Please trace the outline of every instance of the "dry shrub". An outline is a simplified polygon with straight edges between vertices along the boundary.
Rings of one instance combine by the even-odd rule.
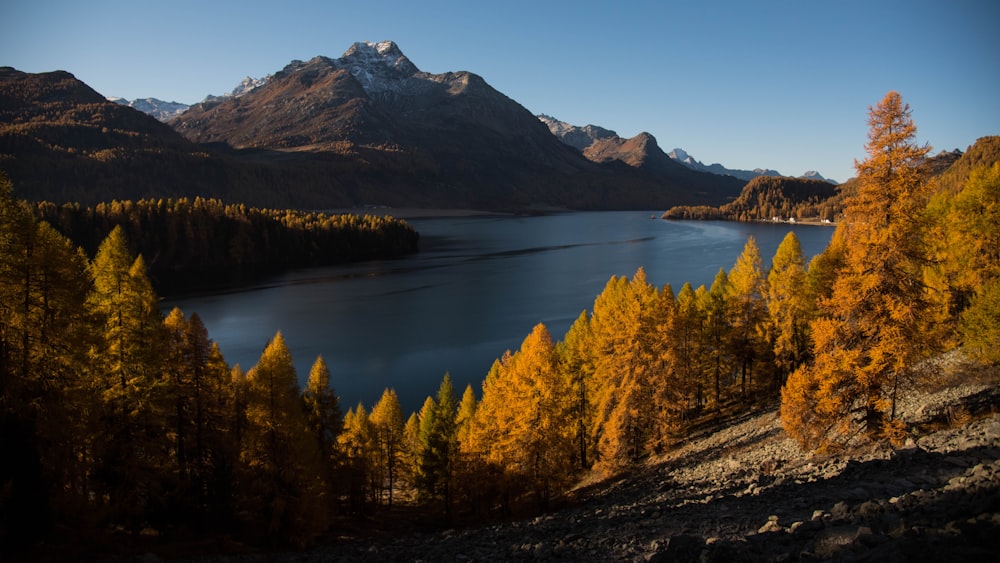
[[[886,423],[883,428],[883,437],[894,447],[900,447],[904,445],[906,441],[910,436],[909,430],[906,424],[902,419],[896,418]]]

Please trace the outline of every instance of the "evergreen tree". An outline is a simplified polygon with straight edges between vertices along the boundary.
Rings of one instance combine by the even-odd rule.
[[[436,400],[432,399],[424,405],[432,407],[425,413],[422,409],[419,439],[420,443],[420,453],[418,460],[419,491],[427,500],[437,500],[443,503],[445,517],[451,519],[451,488],[458,448],[456,430],[457,400],[450,376],[446,373],[439,387]]]

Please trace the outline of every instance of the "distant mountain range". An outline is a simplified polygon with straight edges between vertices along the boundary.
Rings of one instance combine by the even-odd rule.
[[[88,202],[145,197],[208,196],[259,205],[325,208],[362,204],[518,210],[561,208],[586,209],[664,209],[673,205],[720,204],[735,198],[745,181],[694,170],[668,158],[649,134],[626,140],[608,137],[596,128],[592,133],[603,141],[583,152],[561,141],[531,113],[471,72],[426,73],[419,70],[393,42],[355,43],[338,59],[320,56],[307,61],[295,61],[264,79],[247,79],[229,95],[210,97],[178,114],[182,106],[147,100],[110,102],[68,73],[26,74],[7,67],[0,70],[0,166],[13,178],[17,192],[33,199]]]
[[[614,147],[622,147],[629,142],[633,146],[640,144],[644,145],[651,139],[656,142],[649,133],[643,133],[631,139],[622,139],[613,131],[594,125],[578,126],[563,122],[549,115],[542,114],[537,116],[549,129],[557,137],[565,143],[581,151],[592,160],[599,161],[613,159]],[[676,148],[663,155],[693,170],[720,175],[730,176],[746,181],[761,176],[783,176],[779,171],[769,169],[739,170],[730,169],[718,164],[705,165],[691,157],[684,149]],[[815,171],[807,171],[798,178],[824,180],[836,184],[836,181],[827,179]],[[651,158],[661,158],[658,153]],[[658,147],[652,153],[661,152]]]
[[[117,104],[131,107],[144,113],[150,115],[160,121],[166,122],[183,113],[191,106],[176,102],[167,102],[154,98],[147,98],[131,100],[115,97],[109,97],[108,100]]]

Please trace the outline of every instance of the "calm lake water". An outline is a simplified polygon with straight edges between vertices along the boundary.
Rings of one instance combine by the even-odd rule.
[[[586,212],[534,217],[489,217],[417,219],[409,221],[421,234],[421,253],[401,259],[290,272],[238,290],[164,300],[165,312],[178,305],[187,315],[197,311],[229,363],[252,368],[269,339],[280,329],[293,356],[303,386],[316,356],[322,355],[330,367],[332,384],[345,411],[362,400],[369,411],[386,387],[395,388],[406,412],[417,410],[428,395],[434,394],[445,372],[450,373],[459,395],[470,382],[477,391],[494,360],[507,349],[516,350],[535,324],[544,322],[556,340],[561,340],[575,318],[594,301],[612,275],[631,277],[641,265],[653,285],[671,284],[676,293],[685,282],[709,286],[720,268],[730,270],[750,235],[757,239],[766,268],[787,231],[795,231],[808,258],[824,249],[834,230],[828,227],[714,222],[676,222],[659,220],[659,212]]]

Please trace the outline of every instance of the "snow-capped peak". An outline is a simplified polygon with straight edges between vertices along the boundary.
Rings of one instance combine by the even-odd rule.
[[[675,148],[667,154],[669,157],[675,160],[686,162],[690,159],[689,155],[683,149],[679,148]]]
[[[234,97],[239,97],[265,84],[271,76],[269,76],[262,78],[254,78],[247,76],[230,92],[229,96]]]
[[[268,75],[262,78],[254,78],[247,76],[228,93],[218,96],[209,94],[201,103],[219,101],[231,98],[238,98],[264,85],[271,79],[273,75]]]
[[[355,42],[336,62],[337,66],[348,70],[369,94],[399,90],[399,81],[411,78],[420,71],[401,51],[393,41],[382,41],[377,43],[369,42]]]
[[[352,70],[363,67],[371,70],[382,67],[395,70],[405,75],[411,75],[419,71],[415,65],[405,56],[393,41],[382,41],[377,43],[369,42],[355,42],[342,56],[340,61]]]

